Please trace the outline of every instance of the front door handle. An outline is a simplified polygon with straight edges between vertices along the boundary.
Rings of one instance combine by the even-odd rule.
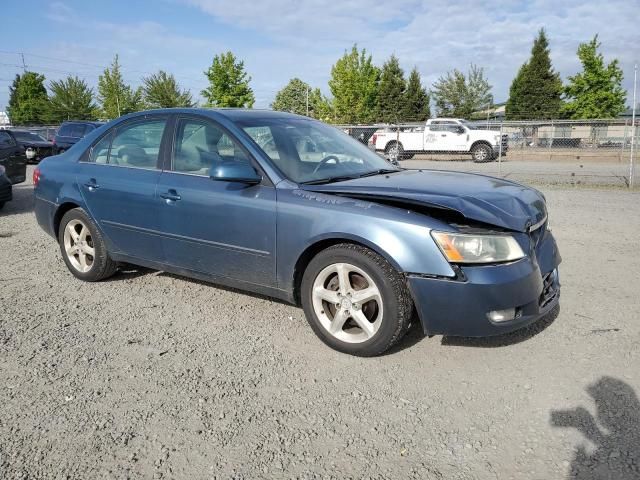
[[[166,192],[161,194],[160,193],[160,197],[166,200],[167,202],[168,203],[181,200],[181,196],[178,194],[176,190],[172,189],[171,189]]]
[[[95,178],[91,178],[88,182],[84,184],[88,189],[88,190],[92,192],[99,188],[99,186],[97,183]]]
[[[442,137],[446,137],[448,135],[445,134],[441,134]]]

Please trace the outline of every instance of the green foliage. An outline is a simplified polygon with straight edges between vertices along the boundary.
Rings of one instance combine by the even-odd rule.
[[[101,110],[100,115],[105,119],[112,119],[128,113],[143,110],[142,92],[141,88],[134,90],[128,85],[124,83],[120,69],[118,55],[116,55],[111,65],[111,68],[106,68],[98,80],[98,100],[101,106]]]
[[[484,72],[482,68],[471,63],[470,69],[465,77],[465,74],[456,69],[439,78],[433,87],[433,95],[439,116],[449,116],[469,118],[473,112],[489,107],[492,101],[491,86],[484,76]]]
[[[404,104],[405,110],[402,116],[403,121],[411,122],[426,121],[431,115],[430,111],[429,98],[425,88],[422,87],[419,71],[415,68],[410,73],[405,92],[405,97]]]
[[[191,94],[188,90],[181,90],[173,75],[160,70],[159,72],[143,78],[143,87],[142,87],[145,105],[150,108],[164,108],[185,107],[189,108],[195,106]]]
[[[334,120],[339,123],[364,123],[374,121],[376,112],[376,103],[380,73],[379,69],[373,64],[371,55],[367,55],[366,50],[359,51],[355,44],[351,51],[344,54],[332,67],[329,85],[333,98]]]
[[[558,73],[553,70],[549,53],[549,44],[544,29],[541,29],[533,44],[530,60],[521,66],[511,85],[509,99],[506,106],[506,114],[508,119],[522,120],[527,119],[541,119],[558,118],[562,105],[561,95],[562,91],[562,82]]]
[[[251,108],[255,101],[253,91],[249,85],[251,78],[245,71],[243,61],[238,61],[233,53],[229,51],[214,57],[211,67],[204,72],[210,83],[209,87],[201,92],[206,101],[205,105],[212,107],[240,107]]]
[[[271,108],[275,110],[284,111],[301,115],[307,115],[307,104],[308,106],[308,116],[313,118],[325,120],[329,119],[331,111],[328,100],[323,96],[318,88],[313,89],[305,82],[297,78],[292,78],[285,87],[278,91],[272,104]]]
[[[399,60],[395,55],[391,55],[388,61],[384,63],[381,72],[376,105],[376,121],[386,123],[398,123],[405,119],[402,117],[407,113],[405,92],[406,88],[406,83],[403,71],[399,64]]]
[[[68,76],[66,79],[50,82],[50,87],[51,95],[49,101],[49,120],[55,123],[59,123],[66,120],[91,120],[95,119],[96,106],[93,100],[93,90],[89,87],[85,81],[77,77]]]
[[[568,83],[564,90],[567,101],[563,108],[563,112],[574,119],[614,118],[625,110],[626,92],[622,87],[623,73],[616,58],[605,66],[604,57],[598,52],[599,44],[597,34],[590,42],[580,44],[577,53],[584,71],[568,78]]]
[[[11,87],[9,88],[10,96],[7,112],[12,124],[17,125],[23,125],[42,124],[47,122],[48,104],[48,98],[46,89],[44,85],[45,77],[35,72],[28,71],[20,75],[16,75]]]

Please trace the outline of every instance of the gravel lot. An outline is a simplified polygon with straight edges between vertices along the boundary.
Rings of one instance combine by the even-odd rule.
[[[39,230],[32,213],[32,187],[22,184],[0,218],[0,478],[380,478],[513,479],[592,478],[640,478],[640,304],[638,240],[640,232],[640,194],[617,190],[543,188],[550,204],[551,222],[564,259],[561,269],[563,292],[560,312],[527,331],[493,339],[423,338],[415,327],[397,350],[374,359],[353,358],[328,349],[313,335],[300,308],[149,270],[129,270],[99,284],[82,284],[67,272],[54,241]]]

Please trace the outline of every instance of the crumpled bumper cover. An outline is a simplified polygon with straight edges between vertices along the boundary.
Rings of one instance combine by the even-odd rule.
[[[425,334],[477,337],[497,335],[510,332],[533,323],[551,311],[559,303],[560,291],[559,277],[557,268],[561,260],[555,241],[550,232],[546,232],[532,255],[510,264],[483,266],[466,266],[461,268],[461,279],[450,279],[411,275],[407,276],[408,284]],[[491,322],[487,316],[488,312],[516,308],[518,313],[515,319],[502,322]]]

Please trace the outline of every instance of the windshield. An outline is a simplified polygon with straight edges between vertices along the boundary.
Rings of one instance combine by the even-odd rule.
[[[258,145],[283,173],[288,178],[298,183],[317,183],[343,180],[381,171],[398,171],[393,165],[367,148],[361,143],[339,130],[317,121],[303,118],[257,118],[255,119],[245,119],[236,122]]]
[[[30,132],[24,132],[14,131],[14,135],[18,141],[39,141],[37,142],[45,141],[45,139],[34,133]]]

